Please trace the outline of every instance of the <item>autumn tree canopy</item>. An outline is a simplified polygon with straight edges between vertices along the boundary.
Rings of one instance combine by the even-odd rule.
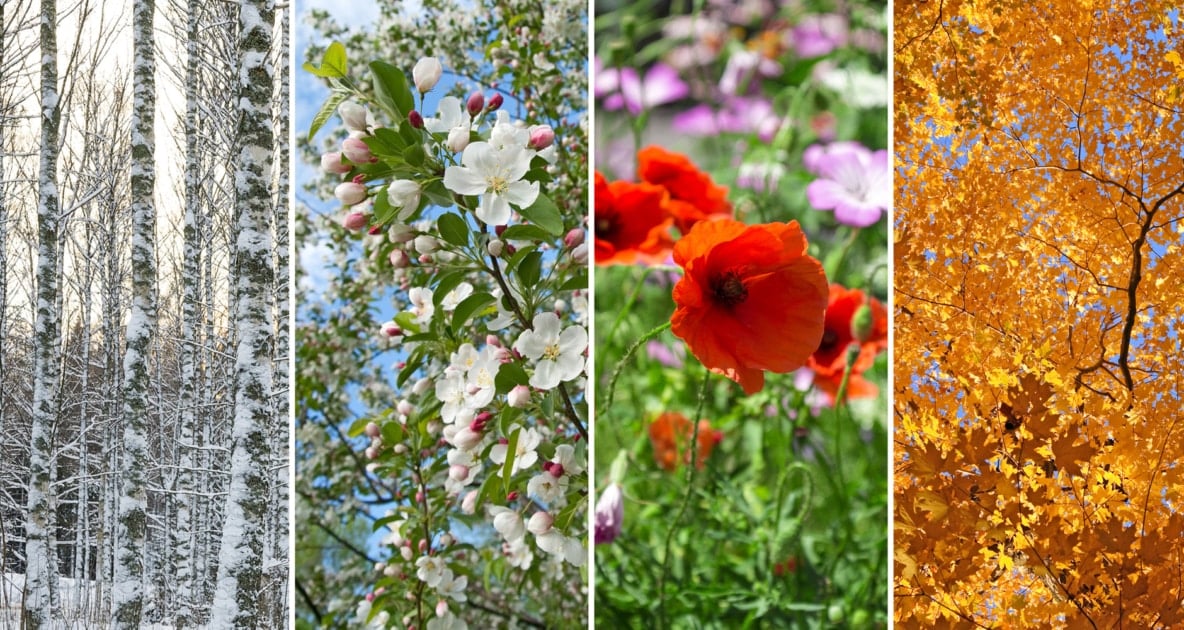
[[[904,627],[1179,627],[1184,621],[1184,424],[1179,330],[1184,319],[1184,115],[1181,12],[1164,2],[932,2],[895,4],[895,144],[896,168],[895,281],[895,619]]]

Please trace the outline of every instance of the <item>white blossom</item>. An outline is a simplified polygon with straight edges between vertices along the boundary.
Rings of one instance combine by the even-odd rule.
[[[562,382],[573,380],[583,372],[585,362],[583,354],[588,342],[587,331],[580,325],[571,326],[561,331],[561,324],[558,316],[550,312],[538,313],[533,319],[534,329],[523,331],[512,347],[520,353],[537,362],[534,373],[529,380],[531,386],[541,389],[552,389]]]

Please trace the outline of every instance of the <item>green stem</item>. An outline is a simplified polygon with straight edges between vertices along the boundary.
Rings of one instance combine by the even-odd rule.
[[[691,457],[687,475],[687,489],[678,512],[672,522],[665,538],[661,570],[658,576],[659,606],[659,613],[660,627],[668,627],[666,611],[665,588],[666,580],[668,576],[672,542],[674,533],[688,508],[694,491],[695,474],[698,467],[698,454],[697,441],[699,426],[698,418],[701,416],[706,398],[711,371],[707,371],[704,376],[700,392],[699,400],[692,421],[693,426],[691,440],[689,446]]]
[[[612,374],[609,385],[604,406],[605,409],[611,409],[612,404],[615,393],[616,383],[626,364],[641,345],[661,333],[670,328],[671,323],[668,321],[645,334],[632,344],[618,363]]]

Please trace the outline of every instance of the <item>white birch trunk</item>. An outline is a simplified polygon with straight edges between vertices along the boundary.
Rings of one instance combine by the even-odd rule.
[[[36,630],[47,626],[53,614],[52,607],[57,579],[56,554],[52,546],[54,520],[52,511],[53,429],[57,410],[58,370],[55,353],[59,333],[58,314],[54,309],[58,291],[57,277],[59,200],[56,178],[60,111],[57,85],[56,0],[43,0],[40,30],[41,54],[41,135],[38,213],[38,249],[36,273],[34,398],[30,456],[30,480],[27,499],[26,538],[26,590],[23,623],[28,630]]]
[[[262,579],[263,526],[267,517],[269,448],[267,430],[273,423],[271,400],[272,388],[271,343],[274,326],[269,296],[273,283],[270,180],[272,167],[273,133],[270,122],[270,102],[273,74],[269,56],[274,15],[274,0],[244,0],[240,6],[239,80],[238,91],[239,122],[236,136],[241,143],[236,172],[235,317],[237,336],[231,470],[223,535],[219,552],[219,569],[210,627],[257,627],[260,621],[258,607]]]
[[[132,246],[132,307],[127,326],[124,366],[123,455],[121,462],[122,483],[116,534],[116,558],[113,583],[114,627],[131,629],[140,627],[143,606],[147,526],[146,477],[148,461],[149,359],[156,317],[155,306],[156,263],[155,259],[154,154],[155,71],[153,26],[154,0],[135,0],[133,12],[134,55],[132,125],[132,155],[131,178],[133,227]]]

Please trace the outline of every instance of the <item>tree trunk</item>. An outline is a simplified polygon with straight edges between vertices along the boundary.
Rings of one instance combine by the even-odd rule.
[[[42,60],[41,79],[41,133],[38,216],[38,250],[36,274],[34,400],[30,456],[30,481],[27,500],[26,543],[26,599],[23,619],[26,629],[35,630],[47,626],[51,617],[57,579],[56,554],[53,548],[53,489],[52,485],[53,453],[52,438],[57,409],[58,369],[55,352],[59,332],[58,313],[54,311],[58,290],[57,278],[59,199],[56,178],[60,115],[57,83],[56,0],[43,0],[40,36]]]
[[[138,628],[141,622],[147,527],[146,477],[148,464],[149,360],[156,317],[155,292],[156,275],[155,262],[154,152],[155,72],[153,24],[154,0],[135,0],[133,12],[134,56],[132,127],[132,157],[131,180],[133,226],[132,249],[132,307],[127,326],[124,366],[124,385],[122,483],[116,539],[117,555],[114,580],[114,608],[115,626],[122,628]]]
[[[271,342],[274,325],[270,301],[273,278],[273,244],[270,232],[272,207],[269,189],[274,143],[270,115],[273,69],[269,59],[274,13],[274,0],[245,0],[240,6],[239,78],[238,95],[239,119],[236,137],[242,143],[236,171],[235,316],[237,331],[234,416],[232,434],[231,476],[219,561],[217,587],[211,620],[211,627],[254,627],[259,625],[258,606],[262,573],[263,527],[267,515],[269,446],[266,431],[272,424]]]

